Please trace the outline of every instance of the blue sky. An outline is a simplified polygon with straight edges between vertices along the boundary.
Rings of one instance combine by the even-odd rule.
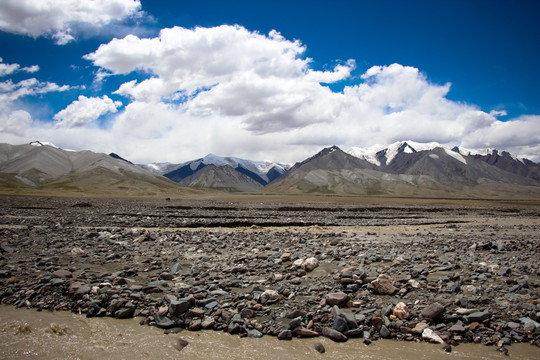
[[[212,153],[258,160],[299,161],[328,145],[367,147],[402,140],[431,141],[474,148],[496,147],[540,161],[540,72],[537,62],[540,50],[540,27],[536,18],[540,8],[536,1],[213,1],[148,1],[118,0],[72,1],[59,10],[54,4],[34,10],[32,0],[0,0],[0,142],[23,143],[37,139],[51,142],[61,147],[118,153],[136,162],[185,161]]]

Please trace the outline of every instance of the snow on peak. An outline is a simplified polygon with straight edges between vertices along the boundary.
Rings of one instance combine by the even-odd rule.
[[[465,164],[467,164],[466,160],[465,159],[461,154],[450,149],[446,147],[443,147],[443,148],[447,155],[448,155]]]
[[[389,145],[380,145],[378,144],[371,147],[364,148],[356,147],[352,147],[347,150],[348,153],[354,156],[358,157],[378,166],[382,166],[377,157],[377,153],[385,150],[386,164],[390,164],[397,154],[401,151],[405,153],[412,153],[421,151],[432,150],[438,147],[442,147],[444,146],[436,142],[424,143],[420,143],[408,140],[409,141],[401,141],[395,142]]]
[[[38,147],[41,146],[50,146],[55,148],[59,148],[58,146],[54,145],[55,144],[49,142],[39,141],[36,140],[29,143],[30,145]]]

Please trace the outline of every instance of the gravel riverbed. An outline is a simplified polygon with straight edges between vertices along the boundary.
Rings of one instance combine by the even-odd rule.
[[[540,207],[512,205],[489,206],[460,204],[442,205],[378,205],[323,203],[277,203],[177,200],[72,199],[4,196],[0,208],[0,299],[3,304],[47,310],[68,310],[92,317],[140,318],[140,323],[158,327],[172,333],[184,328],[190,330],[211,329],[249,337],[275,336],[285,341],[298,337],[325,337],[340,342],[359,336],[367,344],[381,338],[439,343],[448,350],[460,343],[479,343],[492,345],[501,352],[509,351],[505,347],[517,341],[540,345]]]

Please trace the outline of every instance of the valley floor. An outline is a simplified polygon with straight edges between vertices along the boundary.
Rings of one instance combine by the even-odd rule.
[[[324,335],[337,341],[359,336],[367,343],[380,338],[410,341],[421,339],[455,345],[468,342],[490,344],[500,348],[516,342],[540,343],[540,205],[534,202],[511,201],[330,197],[279,197],[223,195],[219,200],[183,199],[165,200],[2,196],[0,208],[0,300],[5,304],[49,310],[71,310],[92,316],[139,317],[143,323],[163,328],[212,329],[253,337],[266,335],[301,337]],[[405,313],[395,310],[400,301],[405,305]],[[427,328],[438,336],[428,339]],[[343,325],[336,317],[347,319]],[[427,308],[440,310],[430,314]]]

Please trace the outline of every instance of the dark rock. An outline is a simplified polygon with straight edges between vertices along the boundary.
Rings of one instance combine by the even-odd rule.
[[[132,318],[135,310],[135,308],[123,308],[121,309],[116,311],[114,315],[116,317],[121,319],[126,318]]]
[[[426,307],[421,311],[421,315],[425,318],[436,319],[440,318],[443,314],[445,309],[444,308],[441,304],[438,303],[434,303]]]
[[[252,310],[248,308],[245,308],[241,310],[240,315],[243,318],[251,318],[255,317],[256,314],[255,311]]]
[[[189,309],[191,305],[189,301],[183,300],[172,300],[169,306],[169,314],[172,316],[178,316],[184,313]]]
[[[448,344],[445,344],[442,348],[443,351],[450,353],[452,352],[452,346]]]
[[[279,340],[291,340],[292,338],[292,334],[291,330],[283,330],[279,332],[277,337],[278,337]]]
[[[340,332],[333,329],[332,328],[324,327],[322,330],[321,335],[322,335],[334,341],[339,342],[344,342],[348,340],[348,339],[345,335]]]
[[[301,326],[300,326],[292,330],[293,335],[300,337],[315,337],[319,336],[319,333],[316,332],[305,328]]]
[[[333,328],[337,331],[341,333],[344,333],[349,330],[349,328],[346,320],[342,317],[338,315],[334,317],[334,319]]]
[[[325,353],[325,347],[320,343],[315,343],[313,346],[315,350],[319,352],[320,353]]]
[[[173,327],[176,326],[176,322],[165,316],[161,317],[156,314],[155,317],[155,322],[157,327],[164,329],[168,329]]]
[[[391,333],[385,325],[382,325],[379,334],[380,332],[381,337],[385,338],[389,338],[391,334]]]

